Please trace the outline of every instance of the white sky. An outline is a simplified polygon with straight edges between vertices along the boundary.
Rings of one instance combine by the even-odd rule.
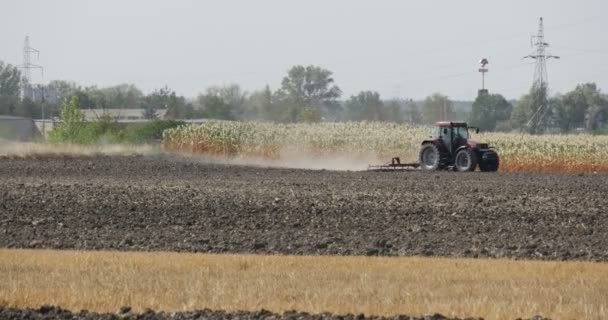
[[[486,86],[493,92],[501,93],[509,98],[517,98],[530,87],[534,68],[521,58],[531,52],[530,35],[536,32],[539,17],[544,16],[546,41],[552,45],[550,51],[563,59],[547,63],[551,92],[566,92],[580,82],[595,82],[608,92],[608,43],[606,39],[608,2],[604,0],[557,1],[491,0],[360,1],[352,0],[221,0],[213,1],[91,0],[65,1],[1,0],[0,5],[0,61],[21,65],[24,36],[29,35],[32,47],[42,51],[38,63],[45,67],[44,78],[33,71],[33,82],[45,82],[53,79],[72,80],[84,85],[105,86],[133,82],[145,92],[167,85],[181,94],[193,97],[210,85],[237,83],[250,92],[267,84],[276,89],[289,66],[314,64],[331,70],[338,85],[344,90],[345,98],[362,90],[377,90],[384,98],[401,97],[421,98],[439,91],[453,99],[474,99],[481,83],[477,62],[482,56],[490,60]]]

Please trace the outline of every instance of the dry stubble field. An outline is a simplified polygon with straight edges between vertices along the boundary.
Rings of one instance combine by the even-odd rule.
[[[317,313],[391,315],[402,314],[419,315],[439,313],[448,316],[483,316],[488,319],[509,319],[537,314],[559,318],[601,319],[608,316],[605,299],[608,292],[608,268],[602,264],[583,262],[553,262],[474,259],[357,257],[222,255],[159,252],[155,253],[91,251],[0,250],[0,283],[0,304],[23,307],[37,307],[46,303],[74,310],[85,309],[98,312],[112,312],[125,305],[132,306],[136,313],[147,309],[173,311],[204,309],[253,312],[264,309],[279,313],[288,310],[300,310]]]
[[[440,312],[452,316],[480,316],[492,318],[528,317],[538,313],[556,318],[569,317],[592,319],[606,318],[608,241],[607,176],[599,175],[479,174],[404,172],[395,173],[314,171],[217,165],[172,156],[142,156],[0,158],[0,247],[12,249],[0,251],[5,286],[0,289],[0,304],[19,308],[41,304],[45,300],[75,310],[112,311],[110,299],[96,299],[97,306],[86,299],[85,291],[107,288],[117,300],[141,309],[155,307],[177,310],[205,307],[254,310],[264,308],[279,312],[295,308],[299,311],[380,314],[418,314]],[[206,253],[276,254],[297,256],[215,256],[166,253],[80,253],[73,264],[59,263],[76,253],[66,252],[14,250],[23,248],[140,251],[172,251]],[[141,293],[168,292],[169,285],[191,288],[181,301],[165,305]],[[213,300],[217,295],[201,289],[206,281],[212,281],[232,299]],[[50,289],[63,288],[71,278],[63,300]],[[25,310],[4,309],[3,313],[27,316]],[[404,258],[367,258],[362,256],[400,256]],[[513,258],[553,261],[512,261]],[[259,294],[260,300],[249,299],[253,293]],[[113,264],[124,272],[112,272]],[[108,259],[125,263],[103,263]],[[502,258],[469,260],[460,258]],[[271,294],[284,295],[274,300]],[[220,318],[239,316],[223,314]]]

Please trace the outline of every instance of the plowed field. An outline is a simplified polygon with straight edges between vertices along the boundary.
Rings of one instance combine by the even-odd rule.
[[[0,247],[19,248],[99,249],[282,254],[437,256],[458,257],[500,257],[608,261],[608,175],[565,175],[496,173],[356,172],[320,171],[220,165],[161,155],[155,156],[128,156],[0,158]]]

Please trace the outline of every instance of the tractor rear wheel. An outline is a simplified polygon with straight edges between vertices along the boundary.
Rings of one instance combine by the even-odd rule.
[[[454,163],[456,169],[461,172],[471,171],[475,171],[478,161],[477,156],[473,150],[466,148],[468,149],[463,149],[457,152]]]
[[[439,149],[435,144],[431,143],[426,143],[422,145],[420,152],[419,159],[420,167],[424,170],[432,171],[435,170],[440,170],[445,168],[445,157],[441,153]]]

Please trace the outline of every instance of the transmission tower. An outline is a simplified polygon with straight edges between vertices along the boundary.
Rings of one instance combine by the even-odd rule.
[[[23,70],[23,76],[29,85],[31,82],[31,69],[40,69],[43,75],[43,68],[42,66],[31,63],[31,55],[36,53],[36,59],[40,59],[39,58],[40,51],[30,46],[29,37],[30,36],[26,36],[25,38],[23,50],[23,63],[21,67]]]
[[[531,45],[535,50],[531,54],[524,57],[524,59],[528,58],[536,60],[535,67],[534,80],[532,88],[533,97],[532,98],[533,103],[536,103],[538,106],[533,115],[526,125],[531,131],[536,131],[538,126],[542,123],[543,118],[548,109],[547,102],[548,78],[546,64],[546,60],[551,59],[559,59],[559,56],[549,54],[546,49],[549,45],[544,38],[544,32],[543,19],[542,16],[539,20],[539,25],[537,34],[531,37]]]
[[[20,67],[23,71],[24,84],[22,86],[22,98],[28,98],[35,101],[38,94],[42,102],[44,102],[44,89],[43,85],[39,83],[36,91],[33,87],[31,79],[31,69],[39,69],[41,73],[41,76],[44,76],[44,70],[42,66],[31,63],[31,55],[36,54],[36,60],[39,60],[40,51],[30,46],[29,37],[26,35],[23,48],[23,63]],[[43,103],[41,108],[42,118],[42,134],[46,135],[46,125],[45,104]]]

